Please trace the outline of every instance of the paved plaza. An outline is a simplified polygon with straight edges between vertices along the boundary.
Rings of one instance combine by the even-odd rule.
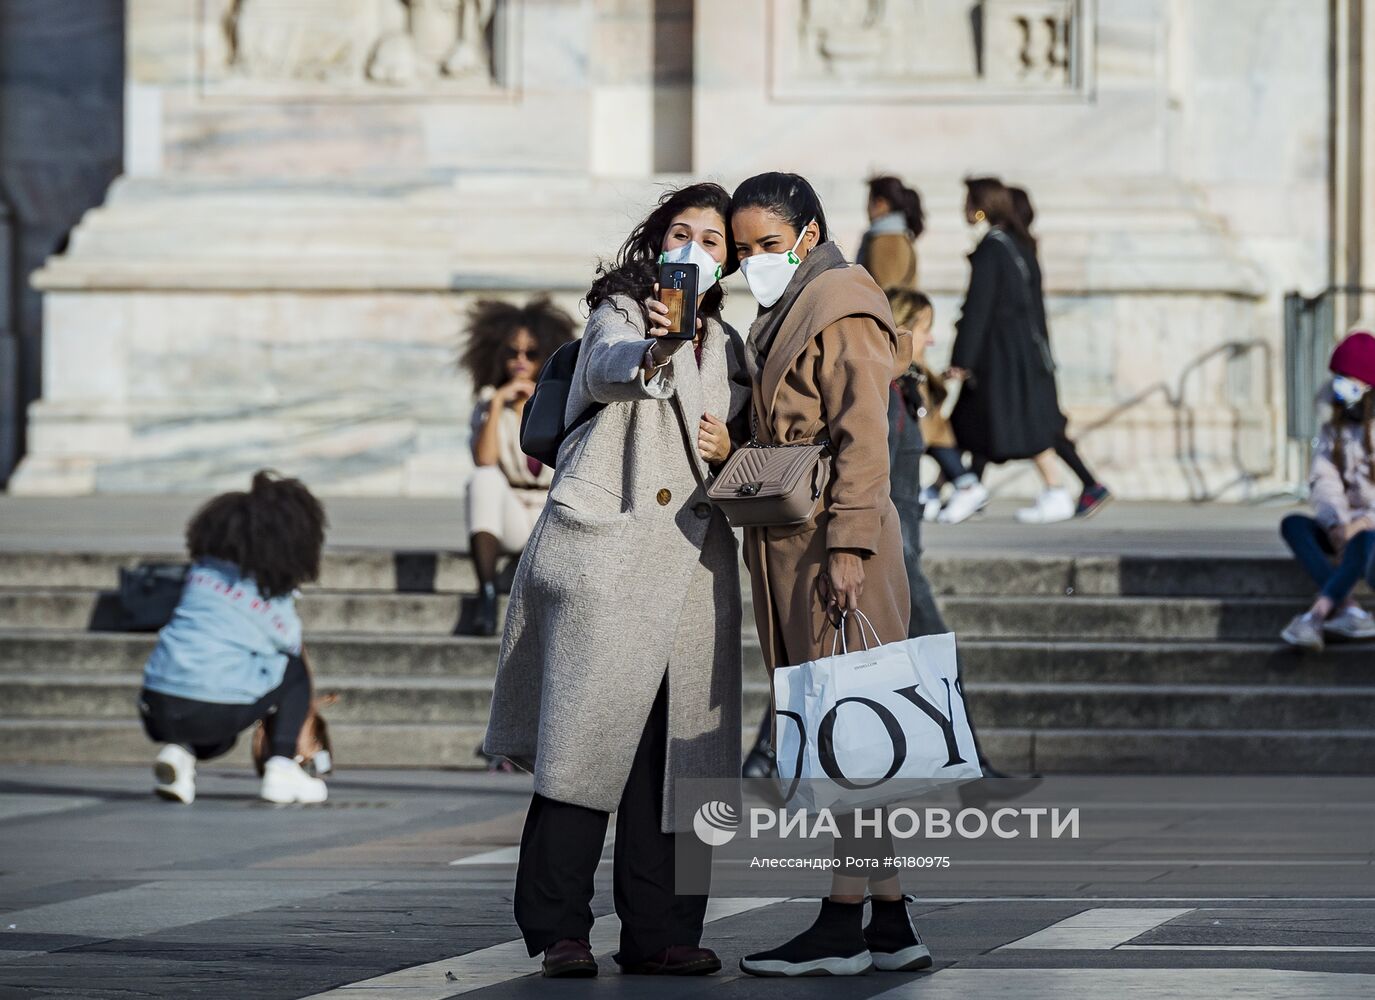
[[[911,909],[936,958],[932,972],[915,975],[884,973],[851,980],[757,980],[738,973],[738,958],[808,924],[815,900],[791,894],[724,896],[713,902],[704,943],[719,951],[727,967],[711,979],[661,980],[619,976],[609,957],[617,940],[606,858],[599,873],[593,946],[603,959],[600,979],[544,982],[521,945],[511,915],[512,862],[530,786],[524,777],[453,772],[375,771],[339,773],[326,808],[275,808],[256,801],[256,779],[241,770],[206,769],[194,807],[173,806],[153,799],[146,770],[18,766],[0,781],[0,998],[260,998],[264,1000],[443,1000],[450,997],[595,997],[1058,998],[1366,998],[1375,994],[1375,862],[1368,837],[1313,846],[1307,819],[1324,816],[1320,828],[1370,829],[1375,810],[1365,778],[1314,779],[1269,806],[1292,817],[1246,841],[1208,843],[1209,809],[1182,808],[1144,841],[1131,823],[1113,825],[1081,850],[1039,863],[1024,854],[1002,867],[990,856],[905,885],[918,899]],[[1260,792],[1248,787],[1211,807],[1219,816],[1252,809]],[[1085,834],[1097,823],[1086,806]]]

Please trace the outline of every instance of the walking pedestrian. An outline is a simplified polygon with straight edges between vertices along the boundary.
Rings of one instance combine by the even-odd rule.
[[[915,243],[924,230],[924,214],[919,194],[896,177],[887,175],[872,177],[868,183],[867,215],[871,223],[861,240],[855,262],[865,268],[876,283],[884,290],[896,288],[911,289],[916,287],[918,270]]]
[[[971,257],[971,276],[947,377],[964,380],[951,420],[958,441],[975,455],[975,471],[981,473],[985,464],[1032,458],[1045,486],[1034,506],[1018,511],[1017,519],[1025,523],[1049,523],[1092,514],[1108,499],[1108,493],[1083,469],[1093,488],[1086,487],[1078,505],[1063,487],[1054,461],[1057,446],[1067,442],[1064,416],[1059,407],[1054,361],[1048,338],[1041,276],[1034,239],[1017,214],[1008,188],[995,178],[967,179],[966,217],[977,242]],[[1070,442],[1068,446],[1079,468],[1083,468]]]
[[[674,894],[675,852],[684,864],[706,867],[711,850],[690,831],[694,808],[680,809],[679,785],[686,779],[738,779],[740,772],[741,610],[737,544],[727,520],[706,499],[703,479],[733,448],[725,426],[749,401],[742,341],[720,318],[720,276],[736,266],[728,225],[729,195],[717,184],[701,183],[668,193],[623,244],[613,265],[601,269],[587,296],[589,316],[567,405],[570,422],[595,403],[605,407],[569,433],[560,450],[549,498],[517,568],[503,636],[485,750],[533,771],[535,785],[521,840],[514,913],[531,957],[542,952],[545,977],[596,975],[589,943],[595,875],[611,811],[617,812],[613,881],[621,944],[615,958],[625,973],[707,975],[721,968],[716,954],[700,946],[707,896]],[[660,259],[698,264],[700,327],[692,341],[664,340],[668,312],[652,299]]]
[[[471,419],[471,447],[475,468],[466,492],[470,553],[478,583],[477,607],[470,621],[456,625],[455,634],[494,636],[497,620],[497,566],[500,555],[520,555],[546,500],[554,471],[524,454],[520,446],[520,420],[525,403],[532,393],[544,360],[574,336],[572,317],[545,298],[537,298],[520,306],[500,300],[477,301],[468,316],[467,343],[460,362],[472,379],[478,395]]]
[[[760,444],[785,445],[828,440],[832,454],[832,476],[813,517],[803,526],[746,529],[746,559],[751,573],[756,621],[767,668],[800,664],[829,652],[827,634],[843,614],[862,608],[880,636],[894,642],[907,635],[911,609],[898,513],[890,497],[887,409],[890,382],[907,367],[911,349],[898,330],[883,292],[862,267],[849,265],[829,235],[823,208],[811,184],[796,174],[766,173],[745,180],[732,195],[731,223],[746,282],[761,307],[745,347],[754,387],[753,424]],[[897,877],[848,872],[837,875],[813,925],[783,945],[744,957],[741,970],[754,975],[862,974],[873,968],[914,969],[930,966],[930,954],[913,927]],[[866,886],[873,897],[873,916],[867,928],[862,921]]]
[[[1065,463],[1080,481],[1081,491],[1075,510],[1075,516],[1081,518],[1091,517],[1111,500],[1111,493],[1092,473],[1080,455],[1076,444],[1068,435],[1068,418],[1061,409],[1060,424],[1052,447],[1056,456]],[[1013,186],[1008,189],[1011,197],[1014,213],[1024,229],[1030,236],[1035,217],[1035,212],[1029,194],[1024,188]],[[1033,238],[1030,245],[1033,256],[1038,256],[1038,242]],[[1043,292],[1038,282],[1035,292],[1043,300]],[[1044,322],[1045,312],[1043,303],[1039,311]],[[1039,261],[1035,273],[1040,274]],[[1049,334],[1048,327],[1044,327],[1048,339]]]
[[[1331,417],[1320,429],[1312,458],[1309,493],[1314,515],[1290,514],[1282,520],[1281,533],[1294,555],[1321,590],[1310,610],[1292,620],[1282,633],[1285,643],[1321,652],[1325,634],[1350,639],[1375,638],[1375,621],[1354,599],[1351,592],[1362,578],[1375,587],[1375,448],[1372,444],[1372,427],[1375,423],[1375,335],[1358,330],[1346,337],[1333,353],[1329,367],[1334,376],[1323,394],[1331,407]]]
[[[267,728],[271,754],[265,762],[260,797],[274,803],[320,803],[328,798],[325,782],[306,773],[296,759],[298,739],[312,707],[312,686],[304,658],[301,621],[295,609],[296,588],[318,578],[326,521],[322,505],[301,482],[261,471],[255,474],[249,490],[225,493],[208,501],[189,522],[185,539],[192,563],[178,604],[145,665],[139,708],[145,731],[151,739],[164,744],[154,763],[157,796],[190,805],[194,800],[196,763],[227,755],[242,732],[262,720]]]
[[[887,292],[897,325],[912,330],[912,366],[900,382],[906,393],[909,409],[917,415],[926,452],[937,463],[942,479],[952,485],[954,492],[943,508],[939,498],[939,482],[923,489],[919,499],[925,519],[954,524],[962,522],[985,508],[990,500],[988,491],[975,473],[968,468],[951,426],[942,409],[949,394],[944,379],[926,365],[926,351],[935,344],[933,334],[934,308],[929,297],[918,291],[896,289]]]

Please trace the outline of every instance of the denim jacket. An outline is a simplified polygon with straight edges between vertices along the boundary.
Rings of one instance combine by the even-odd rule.
[[[302,629],[293,594],[265,600],[253,579],[242,575],[236,564],[214,559],[204,559],[192,565],[172,620],[160,631],[158,642],[144,668],[144,686],[151,690],[188,699],[223,704],[251,704],[281,684],[288,656],[300,654]]]

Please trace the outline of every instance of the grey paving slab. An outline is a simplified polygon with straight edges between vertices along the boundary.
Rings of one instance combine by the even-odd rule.
[[[930,525],[923,528],[923,543],[932,554],[959,553],[1202,555],[1209,554],[1282,555],[1286,552],[1278,536],[1278,522],[1291,505],[1157,503],[1116,503],[1094,519],[1044,526],[1020,525],[1012,517],[1020,501],[998,500],[982,516],[958,526]],[[180,551],[185,523],[205,497],[115,495],[67,498],[0,497],[0,551]],[[330,521],[328,543],[331,547],[466,550],[467,538],[462,503],[457,500],[339,498],[325,501]]]
[[[95,800],[79,808],[13,814],[0,822],[0,998],[185,998],[293,1000],[333,991],[350,1000],[418,1000],[420,992],[348,988],[381,977],[412,979],[433,1000],[452,996],[441,973],[456,968],[476,988],[462,996],[501,998],[816,998],[1043,996],[1345,997],[1371,994],[1375,954],[1339,951],[1375,929],[1375,890],[1364,840],[1330,856],[1345,821],[1366,822],[1370,798],[1357,778],[1272,783],[1253,778],[1202,786],[1211,800],[1204,812],[1189,782],[1156,776],[1125,792],[1119,781],[1047,782],[1053,798],[1077,797],[1086,810],[1115,808],[1082,845],[1084,866],[1029,865],[1027,855],[993,855],[943,875],[924,873],[904,882],[919,897],[910,909],[937,959],[933,974],[779,984],[740,976],[739,956],[781,941],[810,923],[817,903],[805,897],[714,920],[705,939],[727,962],[721,977],[660,983],[616,975],[609,961],[602,979],[581,983],[543,983],[519,943],[511,915],[511,865],[450,865],[515,844],[530,787],[527,778],[426,771],[352,772],[335,782],[332,808],[280,810],[256,806],[253,778],[233,770],[210,770],[203,777],[207,797],[186,809],[153,801],[145,768],[11,767],[0,783],[0,811],[9,797]],[[1181,863],[1212,844],[1215,859],[1240,850],[1242,841],[1217,844],[1218,832],[1254,822],[1256,808],[1286,807],[1271,839],[1263,838],[1248,857],[1268,861],[1305,836],[1304,811],[1321,816],[1322,834],[1292,860],[1337,860],[1349,868],[1260,870]],[[1096,910],[1129,911],[1116,924],[1133,932],[1124,944],[1067,949],[1003,948]],[[612,913],[608,865],[598,874],[594,913]],[[602,939],[614,935],[614,920],[600,919]],[[1159,910],[1184,915],[1154,925]]]

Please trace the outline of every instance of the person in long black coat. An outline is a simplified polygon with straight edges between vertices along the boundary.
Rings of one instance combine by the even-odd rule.
[[[1041,524],[1089,514],[1107,500],[1108,492],[1088,473],[1066,434],[1067,421],[1060,408],[1044,303],[1041,272],[1033,239],[1015,208],[1010,190],[994,179],[968,180],[967,220],[983,234],[971,256],[971,279],[952,350],[951,375],[965,379],[951,420],[959,445],[974,454],[978,471],[984,463],[1034,459],[1047,487],[1034,506],[1018,512],[1019,520]],[[1060,453],[1084,482],[1084,491],[1077,506],[1060,484],[1054,457]]]

